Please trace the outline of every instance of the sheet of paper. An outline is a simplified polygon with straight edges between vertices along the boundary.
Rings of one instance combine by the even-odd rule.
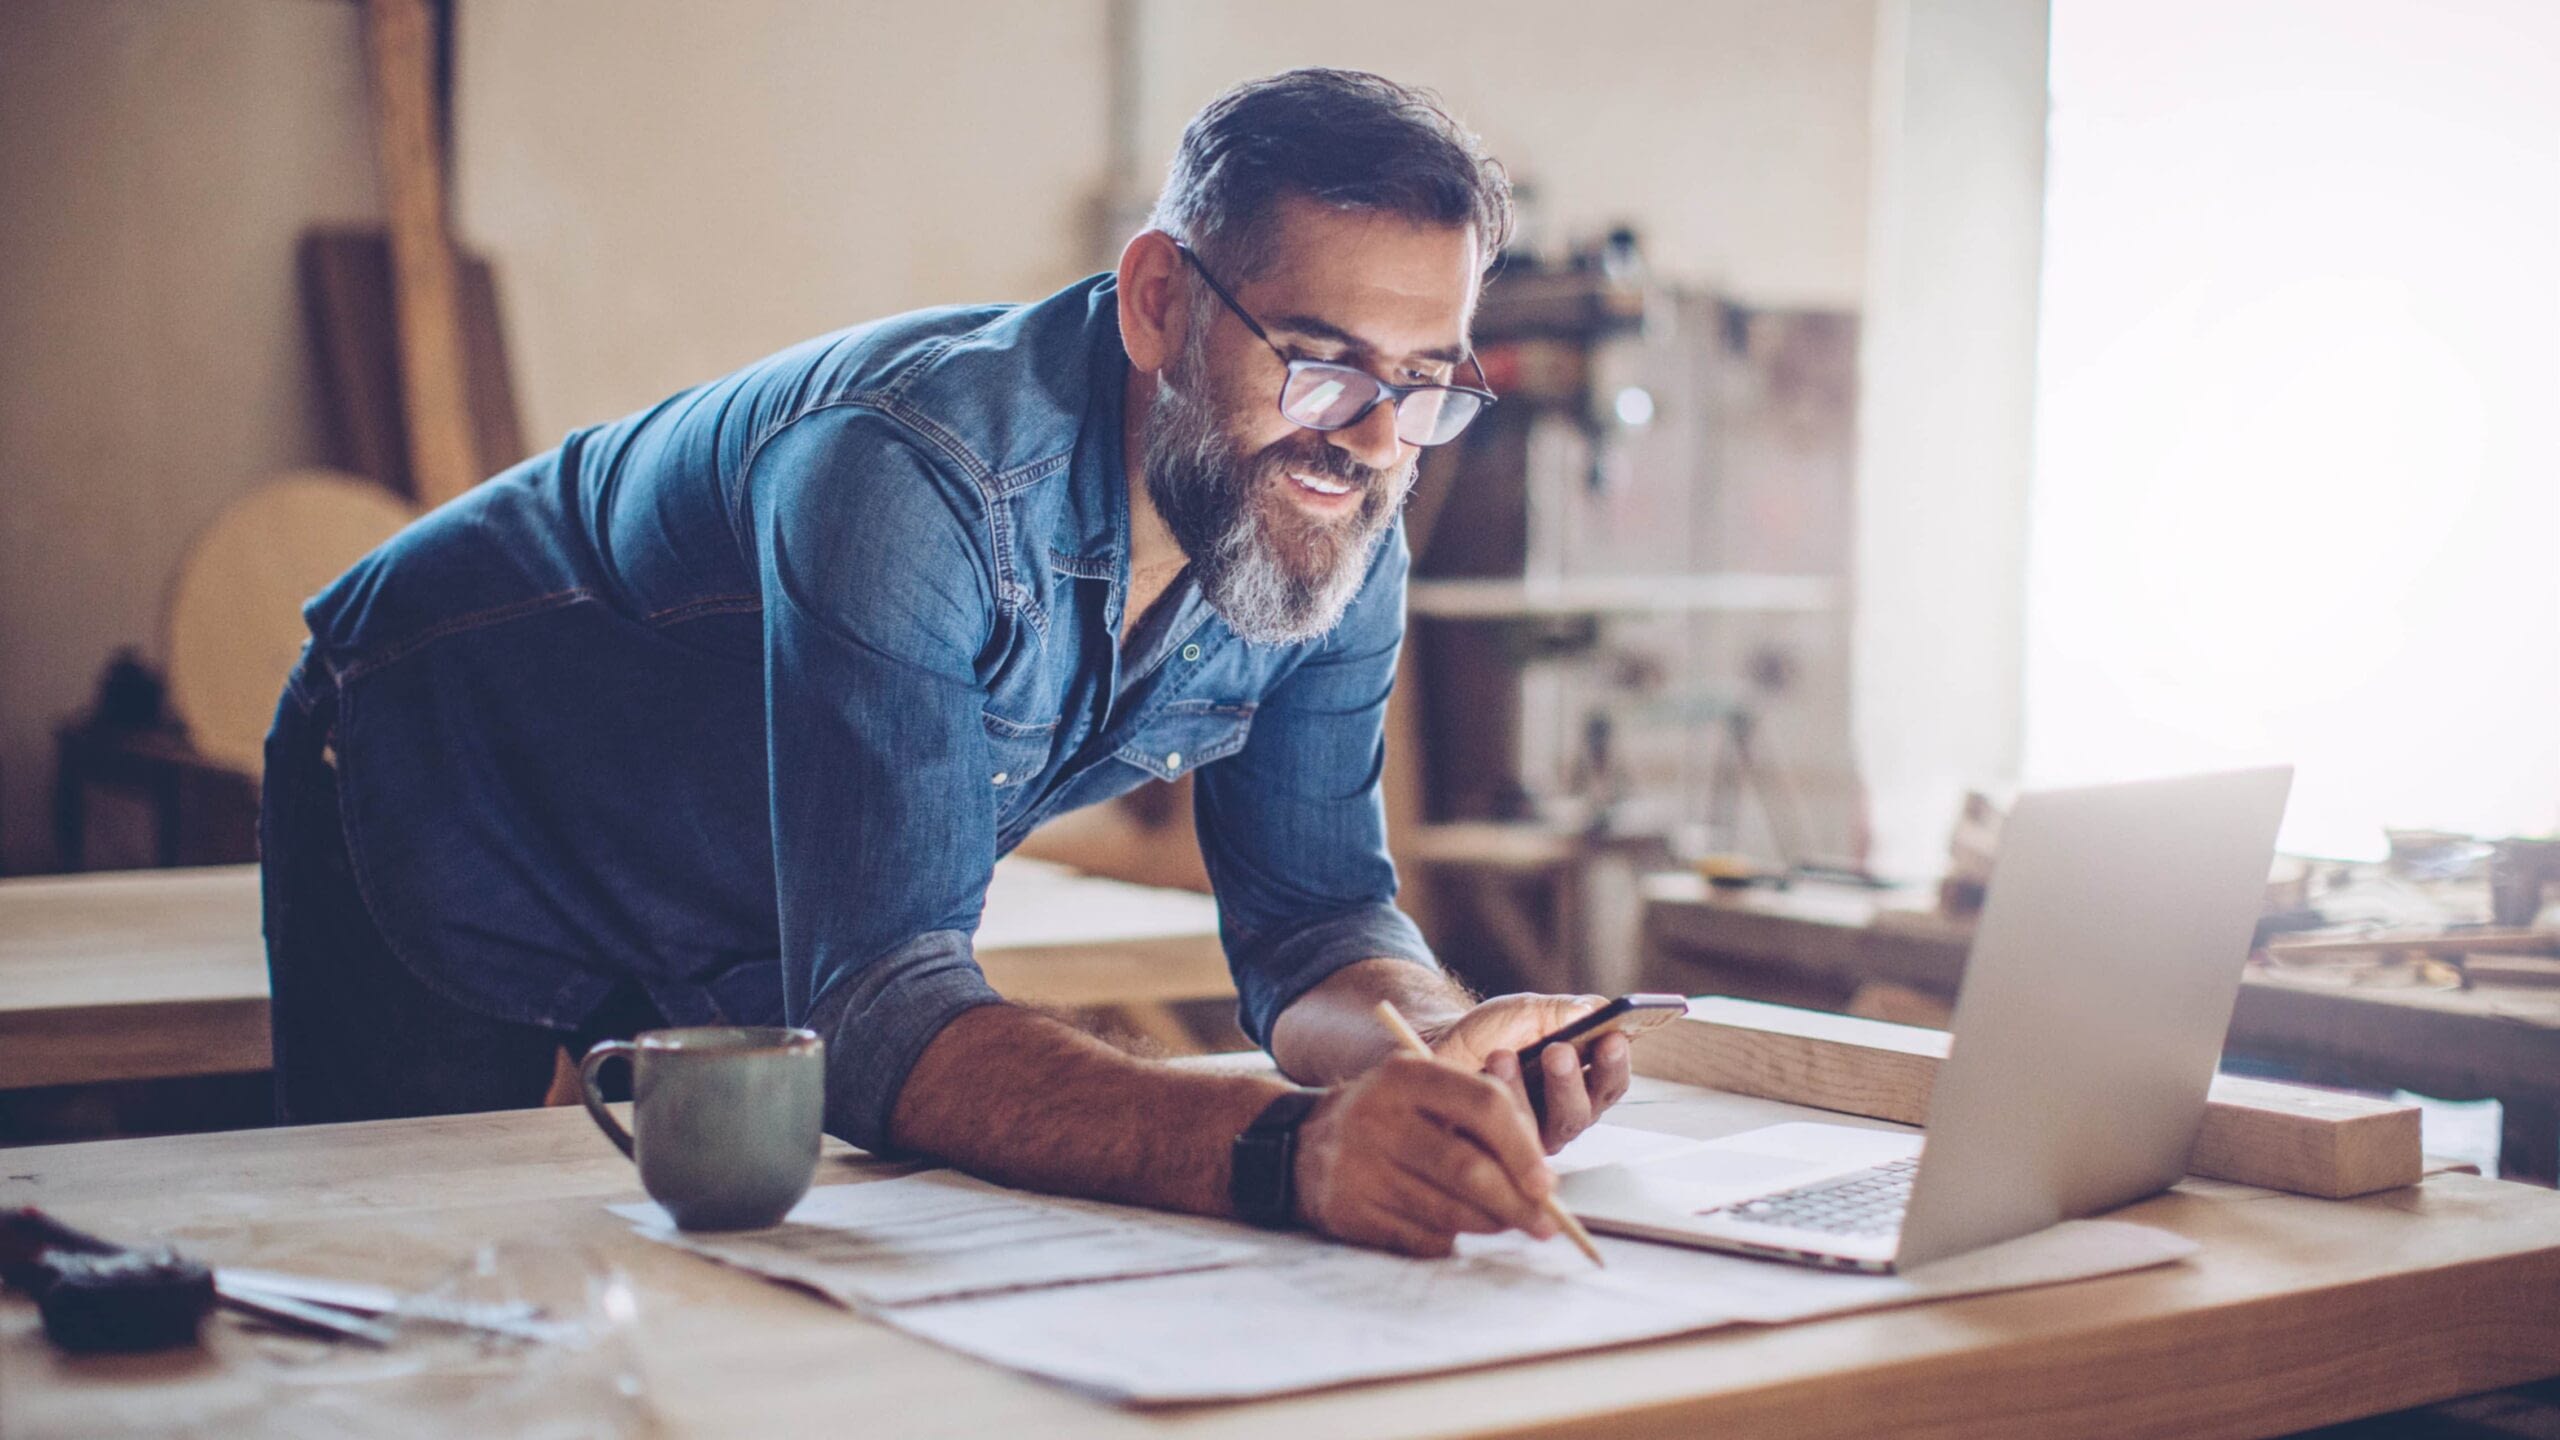
[[[1636,1240],[1598,1237],[1609,1266],[1597,1270],[1562,1240],[1539,1243],[1517,1234],[1464,1238],[1454,1259],[1411,1260],[1295,1234],[1270,1236],[1214,1221],[1031,1195],[942,1171],[813,1191],[780,1227],[731,1235],[683,1235],[650,1203],[611,1207],[655,1239],[828,1295],[910,1333],[973,1356],[1132,1404],[1240,1399],[1578,1351],[1744,1323],[1776,1323],[2114,1273],[2172,1262],[2195,1250],[2184,1238],[2125,1222],[2079,1221],[1895,1277],[1842,1274]],[[1682,1154],[1699,1141],[1625,1127],[1597,1126],[1555,1159],[1559,1169],[1583,1171]]]
[[[1684,1136],[1604,1123],[1593,1124],[1549,1159],[1550,1168],[1560,1176],[1607,1165],[1653,1161],[1700,1146],[1703,1142]]]
[[[1897,1275],[1877,1276],[1830,1271],[1715,1252],[1682,1250],[1702,1262],[1692,1283],[1712,1284],[1731,1319],[1741,1322],[1775,1324],[1956,1296],[2034,1287],[2147,1268],[2184,1259],[2198,1249],[2192,1241],[2159,1229],[2117,1221],[2070,1221],[2024,1237]],[[1650,1251],[1676,1248],[1649,1244]]]
[[[1518,1235],[1467,1240],[1454,1260],[1412,1260],[1311,1241],[1272,1247],[1258,1264],[1111,1284],[985,1296],[885,1311],[886,1322],[953,1349],[1133,1404],[1181,1403],[1237,1399],[1589,1349],[1748,1322],[1771,1323],[2106,1274],[2174,1261],[2193,1251],[2192,1243],[2164,1232],[2116,1222],[2075,1222],[1907,1276],[1869,1276],[1828,1272],[1645,1242],[1598,1237],[1608,1268],[1595,1270],[1564,1242],[1533,1243]]]
[[[965,1353],[1127,1402],[1160,1403],[1241,1399],[1651,1338],[1711,1326],[1724,1320],[1712,1293],[1628,1282],[1643,1263],[1629,1242],[1598,1240],[1612,1267],[1598,1272],[1566,1243],[1534,1245],[1518,1238],[1476,1246],[1449,1260],[1414,1260],[1320,1243],[1276,1253],[1259,1264],[1189,1275],[949,1302],[888,1312],[887,1323]]]
[[[1139,1211],[1026,1194],[944,1170],[888,1180],[813,1189],[778,1226],[756,1231],[692,1234],[675,1229],[657,1204],[646,1202],[609,1207],[646,1236],[746,1270],[809,1288],[849,1306],[877,1308],[987,1292],[1153,1275],[1233,1264],[1256,1257],[1261,1247],[1222,1228]]]

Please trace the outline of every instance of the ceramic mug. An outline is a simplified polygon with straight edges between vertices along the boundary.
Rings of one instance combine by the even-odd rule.
[[[644,1190],[685,1230],[734,1230],[777,1224],[809,1188],[818,1158],[823,1109],[824,1045],[817,1033],[801,1028],[714,1026],[655,1030],[593,1046],[580,1064],[583,1099],[596,1124],[637,1164]],[[605,1105],[598,1088],[599,1069],[613,1059],[630,1059],[634,1068],[633,1133],[627,1132]]]

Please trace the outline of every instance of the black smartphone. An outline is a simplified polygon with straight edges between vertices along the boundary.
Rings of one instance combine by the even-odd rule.
[[[1541,1060],[1545,1049],[1558,1044],[1570,1045],[1587,1059],[1590,1046],[1609,1033],[1622,1033],[1633,1037],[1687,1013],[1688,1000],[1680,995],[1639,993],[1618,997],[1531,1043],[1519,1052],[1522,1074],[1534,1093],[1544,1074]]]

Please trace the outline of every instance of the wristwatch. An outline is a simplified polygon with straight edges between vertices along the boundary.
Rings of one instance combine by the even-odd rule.
[[[1233,1142],[1230,1195],[1237,1217],[1266,1228],[1283,1229],[1294,1225],[1294,1163],[1297,1129],[1324,1096],[1323,1090],[1293,1090],[1275,1097]]]

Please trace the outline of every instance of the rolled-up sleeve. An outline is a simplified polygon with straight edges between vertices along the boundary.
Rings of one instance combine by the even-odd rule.
[[[1433,955],[1409,917],[1396,907],[1397,879],[1387,848],[1380,782],[1384,763],[1384,717],[1403,635],[1405,582],[1409,561],[1400,522],[1387,540],[1343,622],[1261,700],[1246,745],[1235,755],[1200,769],[1195,794],[1197,826],[1220,911],[1223,939],[1239,992],[1239,1021],[1248,1035],[1267,1048],[1277,1017],[1308,990],[1347,965],[1371,958],[1403,959],[1436,969]]]
[[[995,817],[975,660],[992,624],[994,592],[977,494],[939,471],[889,420],[852,407],[821,411],[785,426],[750,457],[746,499],[761,567],[770,801],[786,1019],[815,1029],[827,1040],[827,1130],[871,1150],[888,1148],[890,1117],[910,1069],[941,1027],[965,1010],[999,1001],[977,966],[970,946],[995,858]]]

